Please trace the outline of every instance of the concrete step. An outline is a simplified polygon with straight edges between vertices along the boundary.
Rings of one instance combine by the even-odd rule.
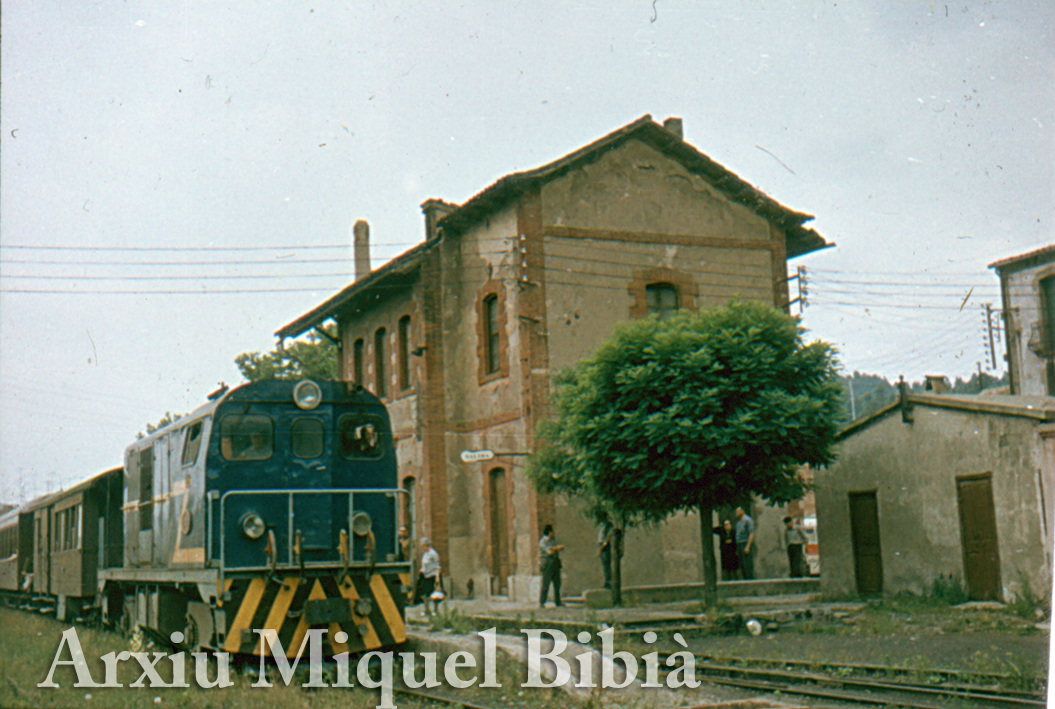
[[[726,597],[720,599],[720,604],[736,608],[760,607],[769,608],[781,608],[795,606],[805,607],[818,602],[821,598],[819,593],[758,596]]]
[[[720,602],[726,603],[735,598],[796,596],[801,595],[820,595],[820,578],[805,578],[803,579],[769,579],[745,581],[721,582],[717,584],[718,597]],[[624,605],[637,606],[697,601],[703,598],[704,584],[699,583],[630,587],[622,590]],[[594,608],[603,608],[611,606],[611,592],[606,589],[590,589],[583,592],[583,598],[586,606]]]

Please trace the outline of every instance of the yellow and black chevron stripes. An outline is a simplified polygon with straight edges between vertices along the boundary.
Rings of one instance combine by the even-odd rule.
[[[270,649],[255,630],[275,629],[287,657],[294,658],[309,629],[303,613],[307,601],[346,598],[353,610],[361,599],[370,601],[370,612],[363,617],[352,612],[350,621],[329,623],[324,653],[328,655],[347,651],[354,653],[402,644],[407,639],[403,615],[405,597],[400,592],[401,580],[399,574],[349,574],[341,584],[333,575],[301,578],[295,575],[267,582],[262,577],[230,580],[226,585],[231,599],[223,604],[229,623],[223,650],[237,654],[270,655]],[[348,636],[347,643],[334,643],[334,633],[343,630]]]

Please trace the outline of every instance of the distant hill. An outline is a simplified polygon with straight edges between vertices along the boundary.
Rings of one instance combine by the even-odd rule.
[[[898,397],[897,385],[878,375],[866,374],[855,371],[852,375],[840,377],[844,387],[843,400],[846,421],[866,417],[897,401]],[[968,380],[957,379],[952,383],[948,394],[976,394],[989,389],[1008,386],[1009,380],[1006,373],[999,379],[983,372],[975,374]],[[910,383],[910,390],[914,393],[925,393],[925,381]]]

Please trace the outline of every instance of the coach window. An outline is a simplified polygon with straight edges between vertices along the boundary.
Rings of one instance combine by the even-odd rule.
[[[382,421],[379,417],[367,415],[347,414],[338,419],[338,431],[339,451],[341,456],[346,459],[380,458],[384,451],[383,433],[384,429]]]
[[[364,377],[364,341],[361,337],[354,341],[353,350],[353,375],[355,384],[361,386],[365,386]]]
[[[374,343],[375,355],[375,394],[380,398],[384,398],[386,394],[385,342],[386,332],[384,328],[380,328],[375,333]]]
[[[80,509],[81,505],[76,504],[53,514],[54,526],[53,550],[58,551],[64,551],[81,548],[81,520]]]
[[[410,330],[411,320],[410,316],[405,316],[399,320],[398,339],[398,363],[399,367],[398,374],[400,391],[406,391],[411,388],[410,365]]]
[[[647,311],[649,315],[656,315],[662,320],[666,320],[677,311],[679,298],[677,288],[669,283],[651,283],[646,286],[646,299]]]
[[[273,453],[273,424],[269,416],[258,414],[228,414],[220,421],[221,443],[221,453],[227,461],[256,461],[269,459]]]
[[[314,418],[298,418],[291,424],[291,449],[294,456],[300,458],[316,458],[322,454],[324,445],[324,432],[322,420]]]
[[[182,456],[182,466],[192,465],[196,462],[201,445],[203,428],[203,422],[199,420],[183,428],[184,434],[184,444]]]

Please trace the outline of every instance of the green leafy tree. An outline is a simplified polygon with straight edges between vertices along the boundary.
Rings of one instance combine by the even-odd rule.
[[[173,414],[167,410],[165,414],[156,424],[147,423],[146,428],[146,433],[140,432],[137,433],[137,440],[153,433],[181,419],[185,414]]]
[[[726,307],[694,313],[682,312],[667,320],[651,318],[624,324],[592,355],[556,379],[553,399],[554,419],[541,430],[551,447],[531,463],[536,481],[549,476],[554,489],[580,490],[601,500],[618,515],[655,523],[678,511],[694,509],[699,512],[703,547],[704,602],[712,606],[718,597],[711,525],[714,508],[738,504],[750,493],[777,504],[800,498],[806,489],[797,473],[802,465],[822,466],[834,461],[834,446],[843,409],[832,346],[820,341],[805,345],[797,320],[761,303],[735,302]]]
[[[235,362],[244,378],[249,382],[267,379],[336,379],[338,375],[337,368],[338,348],[334,342],[311,332],[305,340],[298,340],[287,346],[264,353],[256,352],[242,353],[235,358]]]

